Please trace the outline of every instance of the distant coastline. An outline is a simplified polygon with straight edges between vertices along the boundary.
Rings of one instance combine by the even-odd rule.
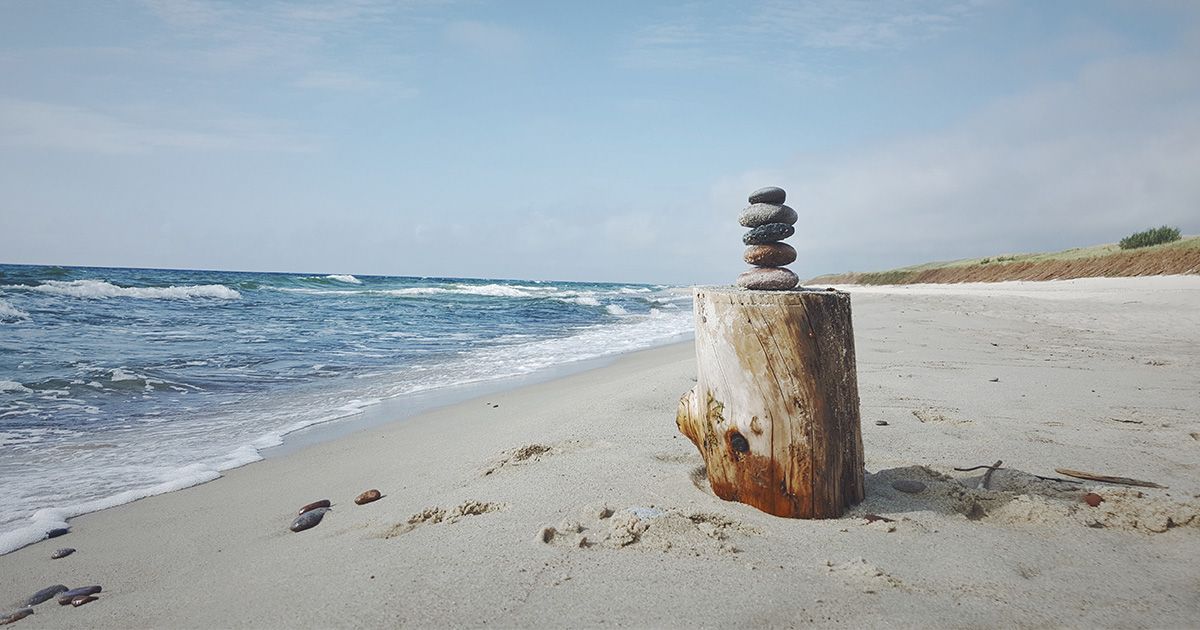
[[[877,272],[850,272],[817,276],[804,284],[847,284],[872,285],[979,282],[993,282],[1019,280],[1059,280],[1092,277],[1119,277],[1200,274],[1200,236],[1193,236],[1171,243],[1124,251],[1114,243],[1047,253],[1003,255],[924,264]]]

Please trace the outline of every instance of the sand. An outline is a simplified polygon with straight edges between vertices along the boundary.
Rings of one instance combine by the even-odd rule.
[[[707,490],[698,454],[673,426],[676,401],[694,382],[693,348],[687,343],[627,355],[605,367],[428,412],[231,471],[218,481],[74,519],[71,534],[0,557],[0,604],[4,610],[48,584],[104,585],[99,600],[78,608],[45,602],[13,628],[433,626],[568,627],[623,626],[717,627],[822,625],[924,627],[1194,627],[1200,608],[1200,277],[1171,277],[973,285],[852,288],[869,498],[841,520],[784,520],[715,497]],[[1059,467],[1133,477],[1169,486],[1156,489],[1041,481]],[[297,534],[287,530],[299,506],[323,497],[335,504],[319,526]],[[988,491],[976,488],[983,473],[951,470],[1004,460]],[[898,479],[922,480],[928,488],[919,494],[898,493],[890,483]],[[352,499],[370,487],[384,492],[381,500],[358,507]],[[1079,500],[1089,490],[1104,496],[1096,509]],[[71,557],[50,561],[53,549],[77,547]]]

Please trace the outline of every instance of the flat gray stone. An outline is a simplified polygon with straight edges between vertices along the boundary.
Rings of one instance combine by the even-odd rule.
[[[746,245],[756,245],[777,242],[787,238],[793,235],[795,231],[794,226],[783,223],[769,223],[752,229],[743,236],[743,243]]]
[[[781,291],[794,289],[799,281],[798,275],[787,269],[779,267],[761,267],[746,271],[739,275],[736,282],[737,286],[747,289],[754,290]]]
[[[785,205],[761,203],[756,203],[744,209],[739,216],[738,221],[741,226],[752,228],[772,223],[779,223],[794,225],[798,219],[798,215],[795,210]]]
[[[783,204],[786,199],[786,192],[781,188],[772,186],[758,189],[750,194],[748,200],[752,204],[762,203],[775,204]]]

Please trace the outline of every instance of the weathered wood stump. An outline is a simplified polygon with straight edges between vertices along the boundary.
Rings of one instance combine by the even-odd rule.
[[[849,294],[835,291],[751,291],[729,287],[694,288],[698,384],[681,398],[676,420],[681,432],[693,441],[703,456],[713,491],[722,499],[741,502],[778,516],[798,518],[834,518],[864,497],[864,463]]]

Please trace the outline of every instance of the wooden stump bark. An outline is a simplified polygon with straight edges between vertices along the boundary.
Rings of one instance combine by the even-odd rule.
[[[795,518],[834,518],[864,497],[864,463],[849,294],[835,291],[751,291],[728,287],[694,288],[696,329],[697,385],[680,399],[677,421],[680,431],[693,441],[703,456],[713,491],[722,499],[746,503],[774,515]]]

